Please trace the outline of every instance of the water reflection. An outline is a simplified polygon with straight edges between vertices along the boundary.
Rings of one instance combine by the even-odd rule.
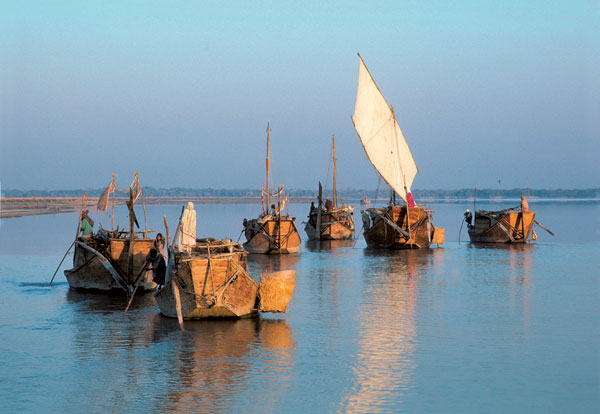
[[[348,240],[309,240],[305,242],[305,246],[307,249],[307,251],[314,252],[329,252],[344,248],[350,248],[354,246],[354,240],[346,239]]]
[[[496,243],[476,244],[470,243],[468,246],[474,254],[473,263],[475,271],[474,277],[478,284],[495,285],[500,285],[506,288],[508,298],[507,302],[509,312],[518,314],[523,325],[519,330],[524,337],[528,336],[530,315],[530,303],[531,289],[535,272],[534,262],[538,247],[534,244],[522,244]]]
[[[364,285],[364,299],[359,311],[358,344],[358,351],[353,364],[353,385],[341,402],[338,412],[361,413],[366,412],[375,413],[397,406],[398,402],[413,385],[413,378],[416,366],[414,359],[417,302],[419,295],[419,283],[425,278],[434,261],[444,255],[436,255],[433,250],[393,251],[367,250],[363,251],[366,258],[363,273],[368,279]]]
[[[268,255],[263,254],[248,254],[248,265],[250,269],[251,276],[257,281],[261,273],[268,272],[274,272],[282,270],[296,269],[302,254]]]
[[[157,392],[158,408],[161,412],[213,412],[234,411],[236,396],[251,394],[258,377],[272,385],[257,391],[263,393],[277,394],[286,390],[277,386],[288,383],[294,369],[294,356],[295,343],[292,331],[285,320],[277,320],[256,318],[233,321],[200,321],[186,322],[186,331],[184,335],[179,335],[179,328],[176,320],[156,316],[153,321],[153,341],[159,344],[164,342],[170,348],[167,353],[161,356],[161,362],[168,371],[166,386]]]
[[[66,295],[67,302],[77,310],[86,313],[96,313],[111,314],[115,312],[124,311],[127,304],[127,298],[121,291],[117,292],[90,292],[80,291],[73,289],[68,289]],[[155,307],[158,312],[158,309],[152,293],[149,292],[144,294],[137,294],[132,303],[130,308],[130,312],[136,309]]]

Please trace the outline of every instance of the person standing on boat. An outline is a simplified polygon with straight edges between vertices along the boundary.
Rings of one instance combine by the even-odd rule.
[[[192,202],[188,202],[187,207],[184,211],[182,216],[181,223],[181,228],[179,236],[179,247],[180,251],[185,251],[190,252],[192,246],[195,246],[196,242],[196,213]]]
[[[84,237],[91,235],[93,231],[93,227],[94,223],[92,219],[88,216],[88,210],[84,210],[82,213],[81,220],[81,232]]]
[[[167,260],[167,257],[164,251],[165,241],[161,233],[157,233],[154,244],[154,246],[158,252],[162,255],[165,261]]]

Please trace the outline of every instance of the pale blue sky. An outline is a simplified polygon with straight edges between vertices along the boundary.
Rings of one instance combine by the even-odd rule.
[[[265,127],[272,123],[272,160],[274,179],[290,188],[314,188],[319,179],[325,181],[332,133],[336,136],[341,187],[376,188],[377,177],[364,154],[350,120],[355,103],[359,51],[388,102],[392,105],[420,170],[412,188],[495,188],[500,178],[504,187],[581,188],[600,186],[600,122],[600,7],[598,1],[473,1],[450,5],[443,1],[268,2],[254,1],[52,1],[7,1],[0,16],[0,178],[3,189],[55,189],[103,187],[115,172],[123,184],[139,169],[143,186],[168,187],[258,188],[264,180]]]

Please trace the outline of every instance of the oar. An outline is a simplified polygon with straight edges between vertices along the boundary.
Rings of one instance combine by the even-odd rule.
[[[245,229],[241,229],[243,230],[241,231],[239,236],[238,237],[236,241],[236,243],[238,243]]]
[[[461,223],[461,224],[458,237],[458,241],[460,244],[460,239],[462,230],[465,220],[463,219]]]
[[[60,267],[68,254],[75,243],[75,241],[73,241],[67,250],[65,254],[60,262],[53,275],[49,284],[51,286],[56,275]]]
[[[545,227],[540,223],[536,220],[533,221],[540,227],[546,231],[553,236],[555,235],[554,233]]]
[[[75,238],[71,245],[69,247],[59,264],[53,275],[49,284],[51,286],[56,275],[58,271],[64,260],[75,243],[78,237],[80,229],[82,214],[85,203],[86,198],[88,193],[84,193],[82,198],[82,202],[80,210],[78,223]]]
[[[356,237],[354,242],[352,248],[354,248],[363,230],[364,226],[362,226],[357,236]]]
[[[173,291],[175,298],[177,314],[179,324],[181,330],[184,330],[184,326],[179,290],[175,280],[174,275],[171,275],[171,282]],[[171,257],[172,253],[174,256],[174,251],[172,251],[169,245],[169,230],[167,222],[166,216],[163,216],[166,231],[167,239],[167,250],[169,253],[169,263],[173,259],[174,264],[174,257],[175,256]],[[173,243],[174,244],[176,235],[181,225],[181,216],[176,232],[174,236]],[[173,271],[173,269],[169,269],[167,270]],[[183,213],[183,207],[182,209],[182,215]]]
[[[174,294],[175,298],[178,321],[180,326],[180,330],[184,330],[184,325],[182,313],[181,303],[179,289],[177,285],[174,277],[172,277],[171,281]]]
[[[139,285],[143,279],[143,272],[148,269],[147,268],[147,262],[146,262],[138,274],[133,292],[126,308],[124,312],[124,316],[126,314],[133,301],[136,292],[139,286]]]

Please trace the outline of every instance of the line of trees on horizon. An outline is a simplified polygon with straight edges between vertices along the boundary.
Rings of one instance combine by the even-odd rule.
[[[514,199],[520,198],[521,190],[526,197],[556,199],[560,198],[575,199],[600,199],[600,188],[580,189],[531,189],[523,190],[517,188],[513,189],[477,189],[477,199],[497,199],[501,198]],[[211,188],[197,189],[176,187],[172,188],[158,188],[143,186],[142,191],[143,197],[169,197],[220,198],[224,197],[233,198],[255,198],[261,196],[261,189],[215,189]],[[100,197],[105,188],[64,190],[1,190],[0,196],[4,198],[62,197],[78,198],[85,192],[90,197]],[[475,189],[433,190],[413,189],[412,194],[417,199],[473,199]],[[359,200],[366,196],[370,199],[384,199],[390,197],[390,189],[384,189],[367,191],[347,188],[338,192],[338,196],[345,200]],[[301,189],[286,189],[285,193],[291,198],[317,198],[317,191]],[[330,190],[324,192],[324,197],[331,198],[332,194]]]

